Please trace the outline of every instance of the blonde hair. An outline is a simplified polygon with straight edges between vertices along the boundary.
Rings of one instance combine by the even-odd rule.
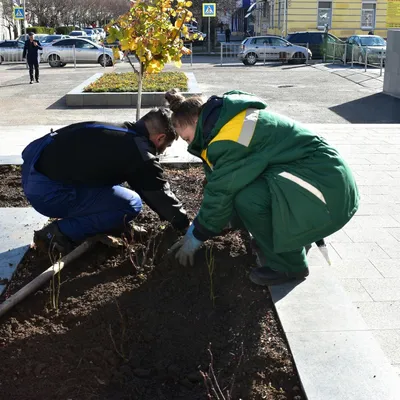
[[[165,99],[169,102],[169,107],[173,113],[172,116],[172,122],[174,126],[179,125],[177,126],[185,127],[195,123],[201,111],[204,104],[204,100],[200,96],[196,96],[190,97],[186,99],[177,89],[173,89],[165,93]]]

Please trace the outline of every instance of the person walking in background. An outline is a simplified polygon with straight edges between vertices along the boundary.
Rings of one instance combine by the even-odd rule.
[[[230,42],[231,31],[228,25],[227,28],[225,30],[225,36],[227,44],[229,42]]]
[[[34,33],[30,31],[28,40],[26,40],[23,52],[23,59],[27,58],[27,60],[29,67],[30,80],[30,84],[33,84],[34,77],[33,74],[33,69],[35,69],[35,79],[38,84],[39,82],[39,56],[38,51],[43,49],[42,48],[38,40],[34,40]]]

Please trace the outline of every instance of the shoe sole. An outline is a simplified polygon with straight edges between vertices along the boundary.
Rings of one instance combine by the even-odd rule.
[[[249,276],[250,281],[259,286],[272,286],[281,284],[293,281],[301,281],[305,280],[308,275],[297,277],[284,277],[276,279],[270,280],[265,279],[261,278],[256,274],[252,272],[251,272]]]

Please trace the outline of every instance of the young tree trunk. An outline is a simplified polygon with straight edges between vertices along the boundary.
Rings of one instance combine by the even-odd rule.
[[[144,73],[143,63],[140,63],[138,79],[138,96],[137,103],[136,118],[136,122],[140,119],[140,115],[142,99],[142,95],[143,77],[143,71]]]

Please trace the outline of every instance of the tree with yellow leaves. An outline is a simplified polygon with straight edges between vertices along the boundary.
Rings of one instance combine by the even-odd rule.
[[[138,99],[136,119],[140,118],[141,101],[143,78],[146,73],[160,73],[167,62],[175,62],[176,66],[181,67],[181,57],[185,54],[190,54],[190,50],[185,47],[183,39],[189,40],[197,38],[195,34],[190,34],[185,24],[193,20],[193,14],[189,9],[192,5],[192,1],[182,0],[133,0],[129,11],[110,23],[106,28],[110,35],[108,39],[110,43],[119,40],[122,49],[126,54],[133,53],[139,64],[139,69],[135,68],[129,57],[127,57],[138,77]]]

